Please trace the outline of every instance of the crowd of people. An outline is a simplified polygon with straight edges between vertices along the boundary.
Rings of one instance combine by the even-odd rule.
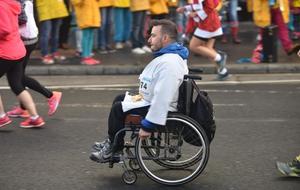
[[[81,57],[81,64],[94,65],[101,64],[101,60],[95,58],[95,53],[103,54],[112,53],[125,48],[131,48],[132,53],[140,55],[152,52],[147,43],[149,23],[152,19],[158,19],[167,18],[176,23],[179,31],[177,39],[180,42],[193,43],[189,46],[193,52],[220,63],[220,57],[224,59],[225,53],[214,49],[211,53],[200,50],[192,38],[196,26],[191,18],[190,10],[182,11],[183,15],[176,11],[177,8],[193,4],[209,4],[210,1],[194,0],[84,0],[69,0],[59,1],[55,0],[43,1],[37,0],[35,5],[37,14],[35,16],[39,24],[40,31],[40,41],[39,45],[41,50],[42,62],[45,64],[52,64],[57,61],[66,60],[65,56],[59,54],[58,47],[65,49],[70,47],[68,42],[68,38],[71,28],[76,32],[76,55]],[[254,24],[260,29],[257,35],[259,40],[256,47],[255,46],[250,60],[255,63],[259,63],[263,61],[262,45],[262,34],[265,27],[272,25],[278,25],[278,36],[285,52],[289,55],[296,53],[300,46],[292,41],[300,38],[300,3],[296,0],[292,0],[274,1],[275,3],[260,0],[256,1],[252,0],[247,0],[247,9],[239,7],[241,1],[235,0],[213,0],[212,2],[217,5],[212,9],[218,13],[219,17],[212,20],[220,20],[222,29],[222,37],[214,36],[213,41],[219,37],[222,43],[228,43],[229,39],[236,44],[242,43],[239,34],[239,15],[237,11],[252,12]],[[218,73],[220,79],[229,74],[226,69],[221,72],[220,69]],[[211,41],[205,45],[214,45]]]
[[[51,0],[44,1],[39,0],[24,0],[0,0],[0,77],[6,75],[10,88],[16,96],[20,105],[5,113],[2,100],[0,95],[0,127],[10,124],[13,117],[21,117],[26,119],[19,126],[25,128],[42,127],[45,123],[43,119],[38,113],[34,101],[26,87],[38,92],[47,98],[49,107],[48,115],[50,116],[54,114],[61,100],[62,92],[50,91],[33,78],[26,75],[25,70],[32,52],[39,43],[43,64],[52,64],[57,60],[65,60],[65,56],[59,54],[58,48],[68,48],[68,34],[72,21],[78,27],[76,48],[82,64],[91,65],[101,64],[100,60],[93,58],[94,34],[98,32],[97,44],[100,53],[107,53],[130,46],[133,54],[153,53],[154,58],[145,68],[140,77],[140,86],[138,100],[126,102],[126,95],[116,96],[108,121],[109,127],[108,131],[109,139],[95,144],[96,150],[90,157],[94,160],[100,162],[106,162],[112,154],[111,143],[116,132],[122,128],[125,116],[129,113],[137,113],[144,116],[139,134],[140,138],[147,138],[151,133],[152,129],[165,124],[168,111],[175,111],[178,97],[178,90],[184,75],[188,73],[187,62],[189,50],[197,54],[204,56],[216,63],[217,79],[224,80],[230,75],[226,65],[227,54],[222,51],[215,49],[214,45],[217,37],[222,37],[222,42],[227,44],[226,27],[225,22],[228,22],[231,29],[233,43],[237,44],[241,43],[238,33],[237,1],[201,0],[186,1],[166,0]],[[262,30],[272,24],[276,24],[278,28],[278,36],[287,55],[295,53],[300,56],[300,44],[294,44],[290,38],[288,29],[292,27],[292,34],[293,38],[299,37],[300,15],[300,2],[296,0],[268,1],[248,0],[248,9],[253,12],[254,23]],[[299,155],[293,163],[286,164],[282,163],[277,164],[279,170],[283,173],[294,167],[293,173],[299,174]],[[189,49],[177,42],[182,42],[185,36],[189,36]],[[122,149],[124,141],[120,140],[118,149]],[[143,101],[143,104],[136,105],[136,101]],[[152,24],[148,26],[148,14]],[[292,20],[289,27],[287,24],[291,16]],[[35,6],[38,15],[33,15]],[[228,20],[224,21],[226,14],[229,14]],[[38,19],[38,28],[35,20]],[[257,45],[261,47],[261,42]]]
[[[300,3],[296,0],[285,0],[276,2],[272,5],[267,1],[256,0],[258,1],[247,0],[248,10],[240,10],[238,0],[208,0],[204,1],[200,0],[84,0],[62,0],[64,1],[52,0],[44,1],[40,0],[36,0],[34,5],[36,14],[35,18],[40,31],[39,36],[39,45],[42,63],[47,64],[52,64],[66,59],[66,56],[60,54],[58,48],[66,49],[70,48],[69,43],[69,36],[71,28],[75,30],[76,36],[76,55],[81,57],[81,63],[87,65],[94,65],[101,64],[101,60],[95,58],[94,53],[105,54],[112,53],[127,47],[131,49],[133,54],[141,55],[152,52],[147,43],[149,23],[152,19],[160,19],[167,18],[176,23],[179,31],[177,41],[191,43],[189,44],[192,51],[213,60],[219,64],[221,57],[225,63],[224,59],[225,53],[218,50],[207,51],[199,50],[200,45],[197,45],[196,40],[192,38],[196,27],[194,20],[190,18],[195,16],[191,12],[196,13],[190,9],[177,11],[179,7],[183,7],[187,5],[205,5],[205,9],[210,9],[219,15],[211,20],[221,23],[222,34],[216,34],[210,42],[200,48],[214,46],[215,37],[222,36],[220,38],[222,43],[227,43],[230,35],[230,38],[233,43],[238,44],[242,42],[239,36],[239,22],[238,11],[249,11],[253,13],[254,24],[263,30],[266,26],[273,24],[278,25],[278,36],[284,49],[288,55],[295,53],[299,49],[299,45],[293,43],[292,39],[296,39],[300,38]],[[258,42],[256,49],[260,51],[253,51],[252,61],[256,63],[262,61],[261,56],[261,50],[262,42]],[[228,75],[226,70],[219,71],[219,77]],[[258,7],[264,7],[267,9],[261,9]],[[214,7],[210,7],[213,2]],[[262,34],[261,30],[258,35]],[[205,23],[209,19],[205,19]]]
[[[7,115],[13,117],[28,115],[27,111],[36,118],[38,118],[34,105],[26,94],[25,98],[29,103],[24,102],[22,92],[27,92],[24,87],[29,87],[45,96],[49,101],[49,115],[55,111],[61,98],[61,92],[51,92],[34,79],[25,75],[25,70],[33,50],[39,46],[43,64],[52,64],[58,60],[66,60],[65,56],[59,53],[58,48],[69,49],[68,38],[71,27],[76,27],[76,52],[81,58],[81,64],[92,65],[101,64],[101,61],[94,58],[94,44],[98,45],[96,51],[101,54],[114,52],[127,46],[131,48],[133,54],[139,55],[152,52],[146,40],[150,37],[149,28],[150,21],[156,19],[168,19],[176,23],[178,31],[176,39],[180,43],[187,42],[188,48],[194,53],[206,57],[215,63],[218,80],[226,80],[230,75],[226,67],[227,53],[216,49],[215,44],[216,39],[220,37],[222,43],[228,43],[227,36],[230,28],[232,42],[236,44],[242,43],[238,35],[239,25],[238,10],[238,0],[214,0],[83,0],[50,0],[46,1],[38,0],[34,1],[30,0],[13,0],[7,3],[17,3],[21,5],[19,13],[14,13],[17,17],[17,23],[11,23],[15,20],[2,20],[4,34],[0,36],[4,39],[10,25],[19,29],[19,33],[14,34],[16,39],[18,34],[25,49],[16,41],[7,44],[3,43],[8,52],[2,58],[4,62],[13,61],[22,63],[22,68],[18,70],[20,80],[10,73],[17,73],[17,71],[13,72],[7,68],[1,70],[1,75],[7,74],[8,81],[13,91],[19,98],[20,105],[9,111]],[[253,53],[252,61],[256,63],[262,61],[262,33],[265,28],[271,25],[276,25],[278,29],[278,36],[284,50],[288,56],[299,51],[300,45],[295,43],[290,39],[299,37],[300,27],[300,2],[296,0],[268,1],[256,0],[247,0],[248,11],[252,12],[254,24],[260,28],[260,39]],[[9,52],[13,48],[19,47],[20,51]],[[10,57],[9,54],[20,54]],[[97,38],[93,37],[97,33]],[[24,51],[25,55],[20,55]]]

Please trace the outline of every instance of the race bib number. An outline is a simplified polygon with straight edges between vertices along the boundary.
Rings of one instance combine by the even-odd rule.
[[[149,95],[150,92],[151,80],[152,82],[151,78],[143,77],[143,79],[142,77],[140,81],[140,85],[139,87],[140,91],[147,95]]]

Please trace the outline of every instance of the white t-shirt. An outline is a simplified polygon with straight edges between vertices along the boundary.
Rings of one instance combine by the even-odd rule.
[[[27,21],[26,24],[22,25],[19,29],[21,37],[27,39],[33,39],[38,37],[38,29],[35,21],[34,16],[33,4],[31,0],[27,0],[23,3],[25,3],[25,10],[24,8],[27,17]]]

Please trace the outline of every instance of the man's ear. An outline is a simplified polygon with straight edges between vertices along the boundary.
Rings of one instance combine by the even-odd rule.
[[[163,41],[167,41],[169,37],[168,35],[163,35]]]

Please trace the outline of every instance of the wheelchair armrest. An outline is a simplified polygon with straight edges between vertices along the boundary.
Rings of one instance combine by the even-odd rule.
[[[192,73],[203,73],[203,69],[199,68],[189,68],[189,71]]]
[[[189,75],[184,75],[184,79],[189,79],[198,80],[202,80],[202,77],[197,75],[193,75],[187,74]]]

